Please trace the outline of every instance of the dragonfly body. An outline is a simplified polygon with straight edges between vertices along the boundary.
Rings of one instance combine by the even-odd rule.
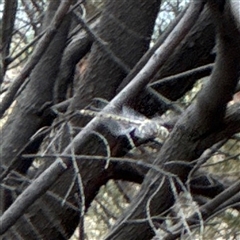
[[[124,106],[122,112],[119,114],[113,114],[109,113],[97,112],[90,110],[80,110],[80,114],[88,116],[97,117],[101,118],[103,120],[103,124],[109,129],[112,134],[116,136],[129,134],[134,131],[134,136],[143,139],[156,138],[160,138],[161,140],[165,140],[169,133],[167,128],[161,125],[161,122],[155,119],[149,119],[142,115],[138,113],[132,109],[125,107]]]
[[[163,139],[167,138],[167,137],[169,133],[167,129],[163,126],[161,126],[158,122],[153,120],[147,119],[137,128],[136,127],[135,133],[137,137],[142,138],[146,138],[159,137]]]

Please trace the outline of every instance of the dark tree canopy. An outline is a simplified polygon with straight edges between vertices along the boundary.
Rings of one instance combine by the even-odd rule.
[[[0,38],[0,78],[1,92],[0,113],[1,117],[0,194],[1,203],[0,232],[2,239],[104,239],[108,240],[143,239],[213,239],[222,236],[228,239],[238,239],[240,230],[240,169],[239,165],[240,127],[240,85],[239,81],[240,63],[240,20],[238,14],[239,5],[234,1],[200,0],[196,1],[138,0],[67,1],[23,0],[0,0],[1,19]],[[95,231],[90,227],[95,223]]]

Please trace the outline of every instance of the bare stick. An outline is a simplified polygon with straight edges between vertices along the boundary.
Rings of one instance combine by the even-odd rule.
[[[30,59],[25,65],[22,70],[22,71],[16,78],[6,94],[6,95],[0,104],[0,117],[2,117],[5,112],[9,107],[11,105],[18,90],[28,76],[37,64],[47,49],[53,38],[57,32],[57,30],[62,22],[69,9],[71,5],[71,1],[62,1],[62,2],[58,10],[55,15],[49,28],[44,35],[42,39],[37,46]]]
[[[222,203],[224,207],[224,202],[228,200],[232,197],[239,193],[240,189],[240,181],[237,181],[235,184],[225,190],[216,197],[201,207],[200,206],[200,211],[202,219],[205,220],[212,216],[213,214],[221,209],[221,207]],[[192,227],[197,225],[199,222],[199,215],[195,213],[192,216],[187,219],[188,225]],[[178,230],[177,228],[176,233],[170,234],[163,239],[165,240],[172,240],[176,239],[181,235],[182,231],[181,225]]]
[[[176,27],[171,33],[166,40],[154,54],[143,68],[125,88],[102,110],[107,113],[108,113],[120,107],[130,98],[135,97],[137,93],[147,85],[151,79],[163,65],[181,41],[193,26],[205,4],[205,1],[193,1],[184,16]],[[37,178],[33,182],[16,200],[3,214],[0,219],[0,234],[2,234],[10,228],[26,210],[29,206],[48,190],[51,185],[55,183],[58,178],[68,169],[73,165],[71,159],[57,158],[56,161]],[[71,154],[71,148],[78,149],[83,146],[86,138],[99,124],[102,121],[96,116],[74,139],[66,148],[63,152],[63,154]]]

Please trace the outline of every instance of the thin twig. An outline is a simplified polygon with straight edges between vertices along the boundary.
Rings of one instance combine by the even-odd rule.
[[[83,18],[79,16],[79,15],[74,12],[74,15],[79,23],[80,23],[82,27],[87,33],[90,37],[102,51],[106,53],[109,57],[111,59],[118,64],[121,68],[127,75],[130,71],[130,68],[119,58],[118,58],[112,50],[108,47],[107,43],[103,42],[104,41],[99,38],[96,33],[93,32],[93,31],[87,24],[83,19]]]
[[[226,201],[227,201],[239,193],[240,189],[240,181],[238,181],[230,187],[226,189],[221,193],[211,200],[202,206],[201,206],[199,210],[201,214],[203,220],[206,220],[217,212],[221,210],[222,209],[221,205]],[[198,226],[199,222],[199,215],[196,213],[192,214],[187,220],[188,224],[192,228]],[[164,240],[174,240],[178,238],[181,235],[182,231],[182,226],[180,226],[176,232],[169,235],[164,238]]]
[[[20,87],[23,83],[24,81],[35,67],[39,61],[39,60],[43,55],[57,32],[57,30],[62,22],[68,11],[70,7],[71,3],[70,1],[63,1],[59,7],[54,17],[49,28],[43,36],[42,39],[37,46],[32,55],[29,61],[26,63],[21,72],[16,78],[12,84],[9,88],[8,91],[0,104],[0,117],[2,117],[5,112],[12,103],[17,92]]]
[[[186,35],[192,27],[197,19],[203,8],[205,1],[193,1],[190,5],[186,13],[177,26],[171,33],[166,40],[150,59],[148,62],[129,84],[105,107],[103,111],[108,113],[115,109],[120,107],[125,104],[127,98],[133,98],[148,84],[151,79],[162,66],[172,53],[179,43]],[[59,158],[41,174],[35,179],[35,181],[22,192],[15,201],[3,214],[0,219],[0,234],[5,233],[21,216],[31,204],[47,191],[66,170],[72,167],[72,163],[71,159],[65,159]],[[84,145],[86,138],[89,134],[92,131],[100,124],[101,120],[96,116],[92,121],[91,120],[66,148],[63,152],[63,154],[70,154],[73,145],[75,150]]]

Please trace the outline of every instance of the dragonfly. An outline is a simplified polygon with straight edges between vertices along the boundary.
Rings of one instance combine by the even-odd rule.
[[[132,108],[126,106],[122,106],[122,111],[117,113],[118,114],[112,113],[106,113],[85,109],[80,110],[79,113],[82,115],[94,117],[99,117],[103,121],[103,125],[105,125],[114,136],[127,135],[132,135],[138,138],[143,139],[159,139],[163,141],[167,138],[169,134],[169,130],[163,126],[163,121],[158,118],[154,118],[150,119],[132,109]]]

